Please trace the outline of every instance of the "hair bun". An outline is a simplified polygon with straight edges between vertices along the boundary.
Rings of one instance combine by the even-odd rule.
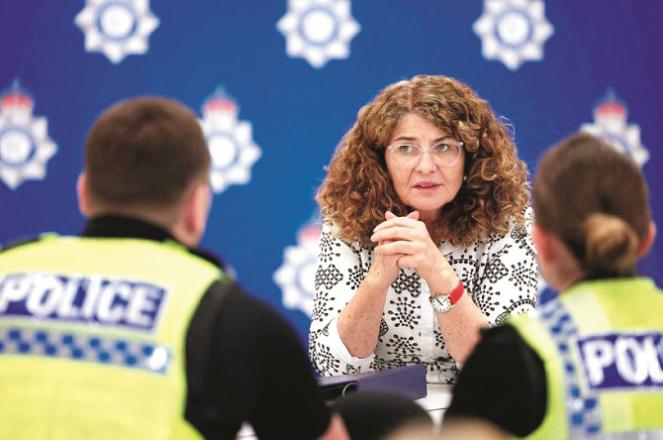
[[[618,274],[628,273],[634,267],[637,257],[638,238],[634,230],[620,217],[601,213],[593,213],[584,222],[583,227],[585,234],[585,264],[590,271],[598,270],[603,271],[613,271]]]

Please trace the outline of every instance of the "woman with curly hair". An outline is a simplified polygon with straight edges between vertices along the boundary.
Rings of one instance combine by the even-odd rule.
[[[538,280],[535,258],[529,235],[528,187],[526,166],[518,157],[507,129],[485,101],[459,81],[444,76],[419,76],[390,85],[360,111],[356,122],[340,143],[317,196],[325,222],[320,243],[319,264],[315,279],[316,293],[309,340],[312,362],[322,375],[347,374],[426,362],[430,382],[454,383],[458,363],[462,363],[475,344],[481,327],[501,323],[509,314],[528,312],[534,306]]]

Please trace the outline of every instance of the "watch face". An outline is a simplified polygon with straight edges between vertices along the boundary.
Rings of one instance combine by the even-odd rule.
[[[431,304],[433,308],[436,312],[448,312],[452,307],[450,299],[448,295],[441,295],[431,299]]]

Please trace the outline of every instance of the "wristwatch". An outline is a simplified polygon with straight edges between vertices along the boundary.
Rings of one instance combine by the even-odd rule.
[[[435,312],[442,312],[444,313],[449,312],[460,299],[462,296],[464,291],[464,287],[460,279],[455,288],[447,295],[439,295],[430,297],[430,302],[432,307]]]

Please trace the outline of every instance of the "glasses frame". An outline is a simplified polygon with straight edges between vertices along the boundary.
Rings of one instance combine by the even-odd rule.
[[[413,142],[408,143],[404,142],[401,144],[393,144],[386,146],[386,150],[391,152],[391,154],[395,156],[395,147],[399,145],[405,144],[409,144],[416,147],[420,149],[421,151],[416,157],[415,161],[411,164],[406,165],[404,164],[399,164],[402,166],[407,167],[405,166],[412,167],[418,165],[422,158],[425,153],[431,154],[432,159],[435,164],[439,167],[446,168],[451,168],[457,164],[464,150],[464,143],[455,139],[454,140],[458,145],[458,152],[456,156],[451,163],[447,164],[442,164],[437,160],[433,154],[432,156],[433,151],[432,147],[427,149],[424,149],[419,145]]]

